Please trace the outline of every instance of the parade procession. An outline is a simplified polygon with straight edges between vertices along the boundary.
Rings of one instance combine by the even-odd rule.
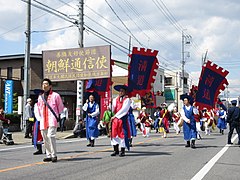
[[[57,134],[60,134],[67,130],[65,124],[69,118],[68,108],[65,107],[66,101],[58,93],[54,91],[53,82],[48,77],[67,79],[69,80],[78,76],[85,76],[85,85],[83,88],[83,98],[82,105],[76,120],[75,126],[69,137],[81,139],[85,142],[85,146],[92,152],[102,144],[101,138],[106,138],[104,146],[108,146],[112,149],[108,156],[114,158],[113,161],[119,160],[124,157],[128,158],[138,145],[141,137],[146,142],[154,138],[158,138],[157,142],[164,140],[166,144],[172,139],[176,139],[178,143],[182,144],[182,148],[197,149],[203,147],[204,142],[215,134],[222,136],[227,135],[226,144],[230,146],[235,145],[240,146],[240,113],[237,100],[232,100],[230,105],[223,102],[219,96],[228,83],[226,78],[228,71],[208,60],[202,67],[202,70],[198,85],[193,85],[188,93],[179,94],[179,99],[180,103],[173,102],[169,103],[156,101],[157,97],[151,89],[157,75],[158,61],[156,56],[159,51],[134,47],[130,56],[131,60],[128,66],[128,75],[126,81],[119,84],[113,81],[111,73],[113,64],[108,55],[103,59],[99,60],[99,67],[101,66],[102,73],[90,72],[87,74],[66,74],[61,76],[51,70],[49,61],[50,57],[55,57],[53,53],[59,53],[59,51],[44,52],[45,64],[49,71],[43,75],[47,78],[42,79],[42,88],[34,90],[35,103],[32,103],[33,97],[29,98],[25,107],[27,114],[24,118],[28,120],[26,126],[24,138],[32,140],[33,147],[37,149],[32,156],[41,155],[43,162],[46,163],[50,162],[55,163],[64,159],[58,152]],[[7,141],[11,140],[14,141],[14,133],[5,131],[3,134],[2,143],[8,145]],[[111,51],[109,46],[94,48],[93,52],[98,56],[102,56],[97,50],[103,48],[107,54]],[[1,121],[9,124],[12,122],[6,118],[2,110]],[[97,79],[88,79],[88,76],[94,76],[102,74],[105,78]],[[236,138],[231,140],[235,128],[238,135],[238,141],[234,142]],[[74,67],[71,72],[74,73]],[[16,139],[15,144],[18,143]]]
[[[58,135],[67,130],[66,124],[69,120],[69,109],[65,105],[69,103],[67,98],[56,92],[53,85],[56,80],[69,81],[79,79],[83,79],[78,88],[82,89],[77,96],[77,102],[75,126],[69,137],[85,139],[85,146],[89,148],[90,152],[97,148],[101,143],[100,138],[104,137],[109,141],[103,145],[111,147],[111,152],[108,156],[114,158],[114,161],[124,157],[128,158],[138,145],[140,137],[146,142],[154,138],[158,138],[157,142],[165,141],[165,144],[172,139],[176,139],[178,143],[182,144],[182,148],[197,149],[203,147],[204,142],[215,134],[222,136],[227,135],[226,144],[230,146],[235,145],[240,146],[240,118],[239,101],[233,100],[228,104],[219,97],[220,93],[225,89],[228,84],[226,77],[229,72],[209,60],[202,66],[202,70],[200,75],[198,85],[192,85],[188,92],[178,91],[174,102],[167,102],[159,92],[155,93],[153,90],[153,86],[158,75],[159,62],[157,58],[158,51],[144,48],[133,47],[128,66],[128,74],[124,80],[119,84],[118,78],[112,78],[112,74],[114,62],[111,58],[111,46],[100,46],[80,49],[56,50],[43,52],[44,78],[41,82],[42,87],[34,90],[34,96],[29,97],[26,104],[24,118],[26,122],[24,133],[24,138],[28,139],[32,139],[33,148],[37,149],[31,154],[44,156],[42,160],[44,163],[61,161],[63,157],[59,156],[57,139]],[[2,144],[9,145],[18,144],[17,139],[14,143],[14,134],[8,131],[9,124],[11,124],[11,119],[7,119],[2,108],[1,119],[5,124],[1,129]],[[66,61],[62,62],[63,55],[67,52],[76,56],[81,56],[79,59],[73,57],[72,61],[73,65],[68,65]],[[94,55],[97,60],[94,65],[91,60],[81,62],[81,59],[87,59],[89,55]],[[234,142],[237,137],[232,138],[235,128],[238,135],[238,141]],[[65,63],[65,65],[52,66],[60,63]]]
[[[239,180],[240,150],[240,61],[239,51],[240,43],[240,20],[239,15],[240,1],[212,0],[193,1],[161,0],[125,0],[121,1],[97,0],[12,0],[0,2],[0,141],[0,180],[43,180],[47,179],[68,180],[182,180]]]

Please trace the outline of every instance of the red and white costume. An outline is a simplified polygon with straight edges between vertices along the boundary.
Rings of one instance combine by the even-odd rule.
[[[173,122],[175,131],[176,131],[176,134],[179,134],[181,130],[181,129],[178,124],[179,121],[181,116],[180,113],[175,110],[175,112],[173,112],[172,117]]]
[[[167,137],[167,133],[169,133],[169,122],[170,114],[167,108],[163,108],[160,112],[161,123],[160,124],[160,128],[159,132],[163,132],[163,137],[165,138]]]
[[[122,97],[118,96],[117,98],[113,99],[112,109],[115,115],[113,116],[115,117],[112,121],[111,145],[116,146],[118,143],[121,148],[125,148],[124,130],[123,129],[123,119],[126,120],[127,120],[128,112],[131,104],[131,100],[126,96]],[[132,137],[130,135],[130,130],[129,125],[127,122],[128,134],[128,138]]]
[[[210,135],[212,124],[213,126],[214,119],[212,113],[208,111],[204,112],[202,112],[202,116],[201,121],[205,122],[204,123],[205,129],[205,133],[206,135]]]
[[[145,111],[142,111],[139,115],[137,119],[138,119],[138,123],[140,123],[140,129],[142,133],[143,136],[145,137],[149,137],[150,132],[151,128],[151,120],[149,118],[148,112],[147,114]]]

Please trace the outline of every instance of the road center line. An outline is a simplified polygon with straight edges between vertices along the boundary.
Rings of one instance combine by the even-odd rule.
[[[227,144],[211,159],[206,165],[205,163],[205,166],[190,180],[199,180],[203,179],[203,178],[210,170],[214,165],[220,158],[228,149],[231,146]],[[237,134],[232,138],[232,141],[233,143],[238,136]]]
[[[108,148],[104,149],[95,151],[83,152],[82,153],[70,156],[63,157],[58,159],[59,160],[67,160],[75,158],[86,155],[94,154],[104,152],[111,150],[113,149],[111,148]],[[29,164],[13,167],[4,169],[0,169],[0,173],[5,172],[11,171],[19,169],[21,169],[34,166],[39,165],[48,164],[48,162],[38,162],[30,164]],[[137,145],[142,144],[153,141],[160,139],[161,138],[154,138],[152,139],[147,139],[144,141],[140,141],[142,142],[134,143]],[[20,148],[22,147],[17,147]],[[10,148],[13,149],[15,148]]]

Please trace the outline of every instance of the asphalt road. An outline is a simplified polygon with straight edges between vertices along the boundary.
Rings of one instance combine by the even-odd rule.
[[[95,147],[86,147],[87,141],[83,139],[57,140],[58,158],[58,163],[48,163],[42,162],[44,155],[33,156],[32,154],[35,150],[31,144],[8,146],[0,146],[0,180],[11,179],[25,180],[32,179],[64,179],[105,180],[109,180],[138,179],[142,180],[149,179],[153,180],[170,179],[184,180],[187,179],[204,179],[208,180],[233,179],[239,179],[240,157],[240,148],[236,145],[226,145],[227,134],[221,135],[216,131],[209,136],[203,135],[203,140],[198,140],[196,144],[197,148],[193,149],[184,147],[183,134],[177,135],[173,132],[168,134],[168,138],[162,138],[160,135],[153,132],[149,138],[144,138],[140,135],[133,140],[134,144],[131,151],[127,151],[125,157],[111,157],[112,149],[109,138],[103,136],[98,139]],[[238,143],[236,138],[234,143]]]

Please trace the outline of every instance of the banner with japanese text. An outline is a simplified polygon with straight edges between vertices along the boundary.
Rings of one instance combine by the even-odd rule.
[[[220,93],[220,91],[223,91],[228,84],[228,82],[226,78],[225,78],[229,72],[221,67],[218,66],[210,61],[208,61],[205,66],[202,67],[202,70],[201,75],[199,80],[198,89],[196,96],[196,106],[200,106],[199,107],[200,110],[204,108],[210,109],[214,108],[216,101],[217,103],[217,98]]]
[[[135,95],[138,94],[141,96],[146,96],[144,95],[150,91],[151,91],[152,86],[152,82],[153,84],[155,80],[154,78],[156,75],[156,71],[155,71],[158,67],[157,62],[158,64],[158,61],[156,57],[158,53],[158,51],[154,50],[153,53],[151,49],[140,48],[140,50],[137,49],[137,47],[133,47],[133,50],[131,56],[130,54],[131,60],[131,61],[128,68],[129,72],[128,77],[128,93],[130,97]]]
[[[110,46],[101,46],[91,47],[79,48],[67,49],[55,50],[43,51],[43,72],[44,78],[48,78],[54,81],[61,81],[82,80],[89,79],[106,78],[110,77],[110,55],[111,53]]]

